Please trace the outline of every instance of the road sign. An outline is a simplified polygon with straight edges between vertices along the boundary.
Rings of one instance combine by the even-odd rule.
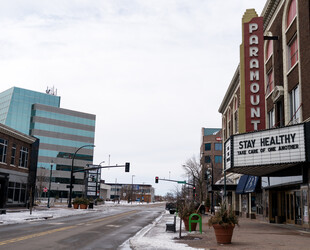
[[[186,181],[179,181],[176,183],[181,184],[186,184]]]
[[[44,191],[46,193],[48,190],[45,186],[43,189],[43,193]]]

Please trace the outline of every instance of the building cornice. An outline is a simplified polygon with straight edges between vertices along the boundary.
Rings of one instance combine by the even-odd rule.
[[[230,84],[228,88],[221,104],[219,108],[218,112],[222,114],[224,113],[224,111],[228,105],[231,98],[234,94],[237,87],[238,87],[240,80],[240,66],[239,64],[235,72]]]
[[[29,136],[20,132],[5,125],[0,123],[0,132],[8,135],[19,140],[32,144],[33,143],[36,141],[36,138]]]

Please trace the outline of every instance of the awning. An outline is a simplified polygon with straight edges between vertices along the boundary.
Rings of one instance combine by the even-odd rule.
[[[245,187],[247,183],[247,181],[249,176],[247,175],[243,175],[239,180],[235,193],[238,194],[243,194],[244,192]]]
[[[255,192],[256,186],[258,182],[259,178],[258,176],[248,176],[247,184],[246,185],[244,189],[244,193],[250,193]]]

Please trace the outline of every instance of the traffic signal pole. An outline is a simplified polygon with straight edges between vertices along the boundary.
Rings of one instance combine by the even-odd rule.
[[[183,184],[188,185],[195,187],[195,185],[191,183],[187,183],[186,181],[180,181],[168,179],[162,179],[158,177],[155,177],[155,183],[158,183],[159,180],[164,181],[175,182],[179,184]]]

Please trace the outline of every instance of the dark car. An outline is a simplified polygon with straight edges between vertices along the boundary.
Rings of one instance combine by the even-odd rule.
[[[169,214],[174,214],[176,212],[177,208],[177,206],[175,202],[168,202],[170,203],[166,203],[166,210],[167,210],[171,213]]]

